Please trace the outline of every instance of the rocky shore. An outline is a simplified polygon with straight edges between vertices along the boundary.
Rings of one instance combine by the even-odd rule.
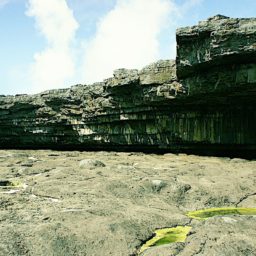
[[[92,85],[76,85],[67,89],[46,91],[35,95],[0,96],[0,256],[205,256],[256,256],[256,173],[256,62],[256,19],[236,19],[218,15],[191,27],[177,29],[177,60],[161,60],[140,70],[119,69],[115,71],[113,77]]]
[[[188,225],[192,227],[185,243],[174,243],[148,249],[143,252],[142,256],[164,256],[177,255],[181,256],[204,255],[233,256],[256,255],[256,216],[242,216],[234,215],[218,216],[203,220],[192,219],[185,214],[190,211],[218,207],[256,207],[255,175],[256,161],[237,159],[168,154],[162,155],[135,153],[97,152],[76,152],[45,151],[1,150],[0,155],[0,180],[12,181],[16,187],[8,187],[0,186],[0,256],[40,256],[45,255],[64,256],[105,256],[109,255],[120,256],[137,255],[143,243],[151,238],[156,229]]]

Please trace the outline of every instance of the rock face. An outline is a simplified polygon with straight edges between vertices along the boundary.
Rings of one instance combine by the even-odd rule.
[[[255,110],[256,102],[256,65],[255,61],[256,53],[256,19],[232,19],[219,15],[202,22],[197,26],[179,29],[177,33],[177,61],[163,60],[152,64],[139,71],[123,69],[116,70],[113,77],[102,82],[88,86],[84,85],[77,85],[68,89],[47,91],[40,94],[29,96],[25,95],[0,97],[0,148],[46,148],[96,150],[109,150],[180,151],[209,154],[245,155],[256,156],[256,114]]]
[[[217,91],[221,92],[240,87],[250,86],[255,87],[256,81],[256,19],[232,19],[221,15],[217,15],[205,21],[199,22],[198,26],[183,28],[177,30],[177,49],[178,53],[177,62],[177,71],[179,79],[182,79],[184,83],[188,88],[191,94],[216,92]]]

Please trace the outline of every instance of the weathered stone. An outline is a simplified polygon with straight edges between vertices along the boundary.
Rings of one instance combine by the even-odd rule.
[[[105,80],[106,86],[110,87],[128,85],[138,84],[139,81],[138,70],[134,69],[128,70],[130,69],[118,69],[114,71],[113,78],[110,78]]]
[[[235,64],[246,63],[251,62],[255,63],[256,51],[256,18],[245,18],[241,19],[228,17],[220,15],[212,17],[205,21],[201,21],[197,26],[181,28],[177,30],[177,42],[178,46],[177,61],[177,71],[179,78],[181,78],[202,69],[205,70],[211,67],[230,63]]]
[[[178,78],[182,80],[181,83],[187,88],[189,95],[206,94],[213,92],[219,93],[228,92],[236,90],[241,90],[244,92],[249,87],[255,88],[256,82],[256,66],[255,62],[256,56],[256,18],[235,19],[220,15],[217,15],[199,23],[197,26],[182,28],[177,30],[177,72]]]
[[[206,157],[191,155],[161,155],[136,153],[96,152],[77,152],[74,158],[73,152],[40,150],[27,151],[5,150],[0,150],[0,156],[13,155],[0,162],[0,249],[0,256],[42,256],[46,255],[67,256],[102,255],[121,256],[136,255],[144,241],[150,239],[156,229],[189,225],[192,229],[184,243],[174,243],[153,247],[145,251],[142,255],[160,256],[181,255],[185,256],[232,255],[238,256],[255,255],[256,220],[255,216],[235,215],[215,216],[202,221],[193,219],[191,223],[187,214],[191,211],[220,207],[228,208],[237,206],[244,208],[256,207],[256,199],[255,192],[256,176],[253,172],[256,168],[256,161],[233,162],[226,158]],[[98,159],[108,166],[91,171],[86,168],[78,168],[80,159]],[[15,170],[19,172],[20,166],[15,163],[25,161],[29,155],[41,160],[36,162],[32,168],[26,168],[17,178]],[[156,179],[166,182],[167,186],[158,193],[152,191],[152,181]],[[117,169],[119,165],[134,166],[137,162],[136,170]],[[1,186],[1,181],[5,181],[3,185],[7,185],[16,181],[20,185],[16,187]],[[182,201],[178,196],[179,192],[175,193],[174,185],[181,188]],[[222,197],[229,200],[222,201]],[[188,190],[190,184],[192,189]]]
[[[80,168],[84,168],[93,169],[99,167],[105,167],[105,164],[102,162],[98,160],[90,159],[85,159],[81,161],[80,160],[79,166]]]
[[[160,84],[169,83],[176,80],[176,70],[175,61],[171,60],[161,60],[159,61],[151,64],[139,71],[140,83],[142,85]]]
[[[164,188],[166,186],[166,182],[165,182],[162,180],[152,180],[152,190],[155,192],[160,192],[162,188]]]
[[[194,27],[179,29],[177,33],[178,50],[177,55],[177,72],[174,61],[162,60],[152,64],[140,70],[119,69],[115,71],[113,77],[102,82],[91,85],[76,85],[68,89],[46,91],[35,95],[21,95],[0,97],[0,148],[51,148],[66,149],[136,151],[178,151],[208,154],[219,154],[256,157],[256,151],[256,106],[255,19],[232,19],[219,15],[205,21]]]

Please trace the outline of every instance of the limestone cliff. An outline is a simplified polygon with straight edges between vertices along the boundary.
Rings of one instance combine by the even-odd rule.
[[[256,52],[256,19],[232,19],[219,15],[202,22],[197,26],[179,29],[177,33],[177,61],[163,60],[152,64],[140,70],[133,70],[121,69],[115,71],[113,77],[102,82],[91,85],[76,85],[69,89],[53,90],[30,96],[27,95],[0,97],[0,148],[46,148],[96,150],[109,150],[178,151],[209,154],[244,155],[256,156],[256,96],[256,64],[255,60]]]
[[[205,21],[199,22],[198,26],[183,28],[177,30],[177,73],[180,80],[189,88],[189,92],[192,94],[239,90],[239,87],[255,87],[256,81],[256,19],[232,19],[221,15],[217,15]]]

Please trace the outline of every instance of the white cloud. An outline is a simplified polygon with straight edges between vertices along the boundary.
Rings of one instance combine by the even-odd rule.
[[[176,12],[176,6],[172,0],[117,0],[115,8],[99,21],[95,38],[88,44],[85,50],[85,57],[83,66],[84,78],[86,82],[95,82],[112,75],[113,70],[117,68],[140,68],[159,58],[159,42],[158,38],[160,33],[164,28],[168,21]]]
[[[31,67],[30,71],[30,75],[33,87],[31,91],[36,92],[47,89],[64,87],[69,79],[71,79],[75,72],[75,65],[71,47],[78,25],[74,17],[65,0],[45,0],[41,1],[35,0],[28,0],[28,6],[27,15],[35,18],[37,28],[46,39],[48,44],[45,50],[34,55],[34,62]]]
[[[35,18],[36,28],[46,40],[47,46],[43,51],[37,52],[34,56],[34,61],[30,68],[29,78],[32,88],[27,89],[31,93],[39,92],[44,90],[69,86],[73,83],[90,83],[99,81],[112,75],[114,69],[125,67],[126,68],[140,68],[160,58],[174,58],[176,50],[175,35],[175,21],[188,13],[191,8],[204,0],[186,0],[183,4],[178,6],[174,0],[115,0],[116,4],[112,10],[99,20],[96,33],[92,40],[78,41],[80,47],[75,48],[73,43],[78,25],[72,11],[67,4],[67,0],[27,0],[28,6],[27,15]],[[89,15],[89,11],[83,15]],[[74,60],[74,52],[77,56]],[[79,70],[75,69],[80,66]]]

